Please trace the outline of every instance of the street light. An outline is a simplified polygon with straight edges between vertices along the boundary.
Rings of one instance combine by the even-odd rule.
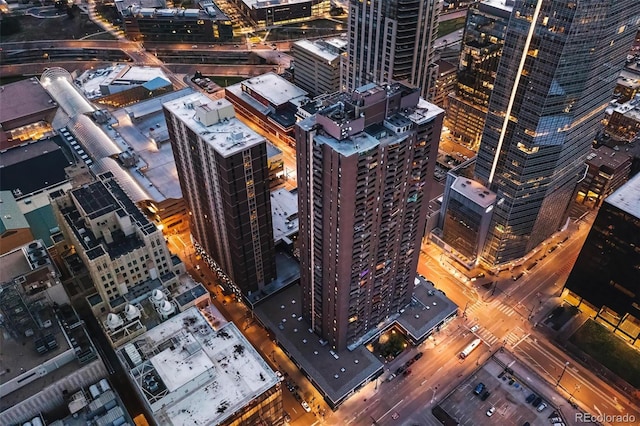
[[[564,365],[563,369],[559,377],[555,386],[559,386],[560,382],[561,381],[566,370],[569,364],[569,363],[567,360]]]
[[[529,319],[531,319],[532,315],[533,317],[533,312],[534,310],[536,305],[534,305],[536,304],[532,305],[528,318]]]

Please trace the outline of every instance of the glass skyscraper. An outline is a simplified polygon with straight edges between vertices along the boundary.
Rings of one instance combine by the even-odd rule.
[[[491,98],[475,170],[476,179],[496,193],[496,204],[482,255],[485,264],[494,265],[520,258],[557,230],[560,225],[578,179],[584,172],[584,162],[616,83],[616,79],[638,28],[640,9],[639,0],[516,0],[510,20]]]
[[[502,0],[485,0],[470,5],[467,15],[457,75],[457,85],[455,93],[449,94],[446,122],[453,136],[460,138],[474,150],[478,149],[483,130],[489,102],[494,83],[497,68],[501,55],[506,30],[511,14],[513,4]]]

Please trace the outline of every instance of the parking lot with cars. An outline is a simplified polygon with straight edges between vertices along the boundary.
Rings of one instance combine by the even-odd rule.
[[[511,369],[502,365],[491,358],[438,405],[461,425],[490,425],[488,424],[523,426],[545,425],[562,426],[566,424],[559,413],[555,410],[551,403],[547,401],[535,390],[530,388],[514,375]]]

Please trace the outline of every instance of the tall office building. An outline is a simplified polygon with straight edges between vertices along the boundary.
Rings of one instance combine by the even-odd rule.
[[[225,272],[235,286],[234,291],[247,295],[259,290],[274,279],[276,275],[269,189],[266,141],[236,118],[233,105],[225,99],[213,101],[201,92],[168,102],[163,105],[181,187],[190,212],[191,236]]]
[[[566,300],[592,315],[627,340],[631,340],[636,346],[640,333],[640,282],[639,278],[640,256],[638,249],[640,245],[640,173],[604,200],[592,227],[566,283],[564,295]]]
[[[430,99],[437,76],[437,69],[434,45],[437,34],[441,2],[437,0],[375,0],[366,2],[354,0],[350,0],[348,33],[349,39],[347,63],[343,88],[350,91],[369,83],[405,82],[420,88],[423,98]]]
[[[501,55],[507,26],[513,5],[513,0],[484,0],[475,3],[469,7],[465,27],[457,75],[457,86],[455,92],[449,95],[446,122],[453,136],[460,138],[476,151],[479,146],[498,65]]]
[[[640,3],[636,0],[517,0],[514,6],[505,37],[505,42],[488,108],[488,113],[475,169],[476,178],[496,194],[497,200],[483,253],[483,260],[490,265],[504,263],[523,256],[558,229],[578,179],[584,174],[584,160],[594,139],[618,76],[637,31],[640,13]]]
[[[338,95],[316,114],[298,123],[296,131],[299,203],[299,237],[303,314],[318,334],[337,350],[355,346],[370,333],[375,333],[379,324],[396,314],[410,301],[428,208],[429,188],[435,166],[438,143],[444,110],[419,98],[419,91],[396,83],[385,88],[371,83],[352,92]]]

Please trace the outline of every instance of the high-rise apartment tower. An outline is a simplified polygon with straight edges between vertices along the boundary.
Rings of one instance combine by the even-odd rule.
[[[637,0],[516,0],[505,37],[505,42],[488,108],[488,113],[475,169],[475,177],[496,194],[497,199],[482,256],[485,262],[491,265],[503,263],[522,257],[559,228],[577,181],[585,172],[584,160],[599,127],[627,53],[638,29],[640,4]]]
[[[174,100],[163,105],[181,187],[190,212],[189,217],[192,237],[224,271],[236,287],[234,291],[247,295],[260,289],[274,279],[276,274],[267,164],[266,141],[238,120],[230,102],[224,99],[214,101],[199,93]]]
[[[355,0],[350,0],[348,33],[349,39],[347,63],[343,88],[350,91],[369,83],[405,82],[420,88],[423,97],[429,99],[437,78],[437,69],[434,46],[438,28],[438,19],[442,3],[438,0],[374,0],[366,2]]]
[[[299,238],[303,313],[315,331],[339,351],[356,344],[377,330],[376,326],[395,315],[410,301],[427,213],[430,183],[433,175],[443,114],[442,109],[419,98],[419,91],[397,83],[390,86],[366,85],[350,93],[341,93],[316,114],[298,123],[296,131],[299,199]]]

